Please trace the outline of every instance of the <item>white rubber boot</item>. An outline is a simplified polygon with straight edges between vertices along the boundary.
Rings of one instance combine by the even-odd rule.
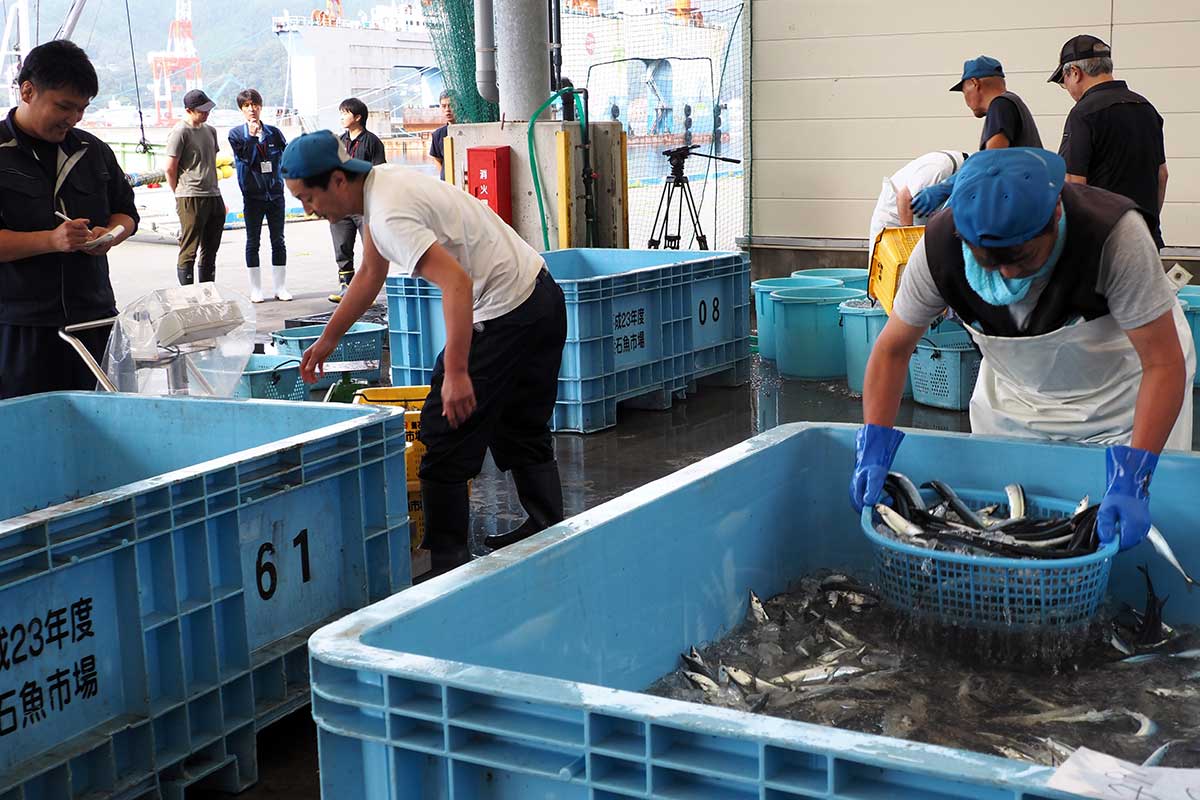
[[[286,265],[275,265],[273,268],[273,281],[275,297],[281,301],[291,301],[293,297],[286,287]]]
[[[262,293],[261,280],[261,268],[247,268],[247,274],[249,279],[250,291],[250,299],[252,303],[261,303],[265,300]]]

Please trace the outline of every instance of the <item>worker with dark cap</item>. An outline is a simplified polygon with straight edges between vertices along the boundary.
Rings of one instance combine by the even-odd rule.
[[[346,331],[374,302],[389,272],[422,278],[440,289],[446,345],[433,366],[430,393],[422,408],[419,438],[426,447],[419,470],[427,547],[435,575],[469,562],[469,480],[478,474],[489,449],[499,470],[512,471],[519,498],[529,518],[515,530],[485,538],[488,547],[503,547],[533,535],[563,519],[563,498],[549,423],[554,409],[567,323],[564,295],[539,254],[485,204],[449,183],[398,165],[375,165],[350,157],[343,143],[326,130],[293,139],[285,151],[280,169],[290,191],[309,212],[333,221],[355,215],[363,216],[363,261],[357,275],[321,337],[302,355],[301,374],[312,383]]]
[[[979,150],[1013,147],[1043,147],[1032,113],[1020,97],[1007,89],[1004,71],[999,61],[986,55],[965,61],[961,79],[950,88],[950,92],[961,92],[965,103],[975,116],[984,120],[979,146]],[[925,189],[912,199],[912,210],[919,216],[929,216],[945,204],[953,188],[954,176],[948,180]]]
[[[970,405],[971,433],[1107,445],[1107,489],[1098,516],[1098,534],[1103,542],[1118,537],[1124,550],[1145,538],[1150,526],[1148,486],[1162,449],[1190,449],[1195,355],[1189,328],[1170,282],[1164,273],[1147,224],[1149,216],[1128,198],[1089,186],[1065,182],[1066,168],[1062,157],[1040,148],[990,150],[971,157],[960,172],[947,208],[935,215],[910,257],[889,319],[871,351],[863,390],[864,426],[859,432],[850,499],[857,510],[878,501],[882,484],[904,434],[892,428],[907,376],[909,358],[928,325],[949,305],[984,356]]]
[[[1087,183],[1131,198],[1146,213],[1152,235],[1159,249],[1163,247],[1160,219],[1168,179],[1163,134],[1163,119],[1147,99],[1129,90],[1125,81],[1114,80],[1111,48],[1100,39],[1086,34],[1074,37],[1065,43],[1060,53],[1059,66],[1047,81],[1064,87],[1076,103],[1066,120],[1059,153],[1066,161],[1067,182]]]

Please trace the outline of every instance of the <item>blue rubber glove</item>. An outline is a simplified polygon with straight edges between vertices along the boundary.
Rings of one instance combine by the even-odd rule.
[[[942,182],[925,188],[912,198],[911,208],[915,216],[928,217],[940,209],[950,197],[955,183],[954,176]]]
[[[858,430],[856,438],[856,462],[850,485],[850,501],[855,510],[860,513],[865,506],[873,506],[878,502],[883,490],[884,482],[905,433],[894,428],[868,424]]]
[[[1097,515],[1097,533],[1101,543],[1107,543],[1119,536],[1120,550],[1125,551],[1139,544],[1148,534],[1151,523],[1148,488],[1160,456],[1148,451],[1125,446],[1110,446],[1106,453],[1107,490]]]

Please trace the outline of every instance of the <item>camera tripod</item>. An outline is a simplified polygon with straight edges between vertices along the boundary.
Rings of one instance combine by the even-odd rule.
[[[738,164],[741,160],[694,152],[701,145],[689,145],[662,152],[668,157],[671,169],[670,174],[665,180],[663,190],[652,226],[648,247],[657,250],[662,243],[663,249],[680,249],[683,218],[685,205],[700,250],[708,250],[707,238],[702,230],[697,208],[688,179],[684,173],[686,160],[691,154],[712,160]],[[674,233],[670,226],[674,217]]]

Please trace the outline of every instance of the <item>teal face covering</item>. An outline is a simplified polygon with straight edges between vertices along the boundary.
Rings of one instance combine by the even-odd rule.
[[[1052,251],[1044,265],[1035,273],[1027,277],[1009,279],[1002,276],[998,269],[984,269],[977,261],[972,251],[966,242],[961,243],[966,277],[969,285],[984,301],[993,306],[1006,306],[1021,301],[1027,294],[1034,281],[1046,277],[1052,272],[1064,249],[1066,238],[1066,217],[1063,213],[1058,223],[1056,240]]]

